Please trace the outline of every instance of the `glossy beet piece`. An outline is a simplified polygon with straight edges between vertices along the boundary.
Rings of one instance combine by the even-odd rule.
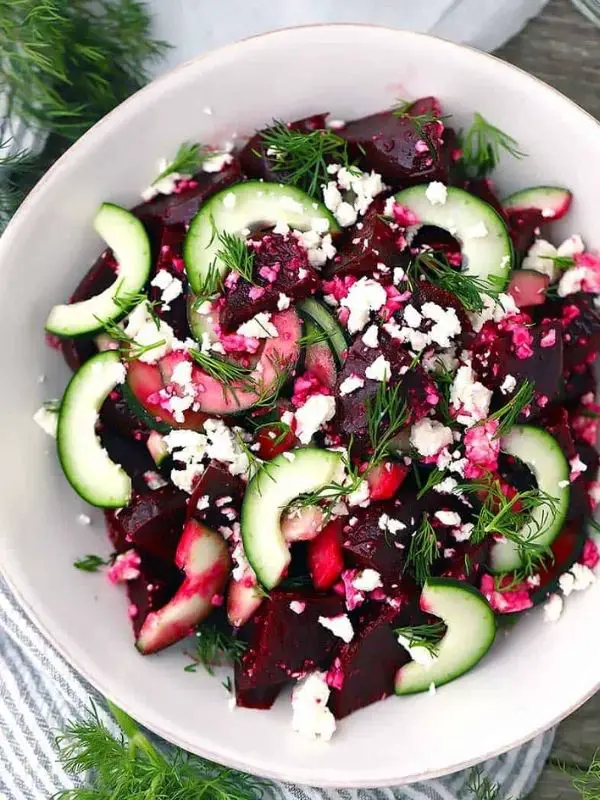
[[[565,372],[584,372],[589,365],[595,362],[600,345],[600,316],[593,303],[593,295],[585,293],[576,293],[550,303],[543,309],[546,315],[559,319],[563,329]]]
[[[166,486],[157,490],[134,494],[129,505],[124,509],[105,511],[110,540],[117,552],[123,552],[133,547],[143,555],[148,555],[167,563],[172,563],[185,520],[187,507],[187,494],[170,486]]]
[[[518,262],[526,255],[534,240],[537,232],[541,226],[549,221],[542,217],[541,211],[537,209],[522,209],[524,210],[511,211],[505,212],[507,220],[509,233],[517,256]]]
[[[318,623],[319,616],[332,617],[344,613],[343,599],[336,595],[322,595],[309,590],[304,589],[295,591],[275,591],[271,593],[269,601],[262,604],[251,624],[241,632],[248,640],[247,650],[235,668],[236,688],[241,691],[278,685],[303,672],[312,670],[327,664],[339,640],[327,629]],[[289,607],[292,602],[304,603],[304,610],[298,615]]]
[[[233,156],[233,161],[217,173],[199,172],[192,178],[196,185],[179,192],[168,195],[159,195],[149,201],[136,206],[132,211],[137,217],[147,224],[151,232],[157,232],[161,225],[188,224],[196,214],[203,203],[214,194],[224,188],[240,181],[243,177],[238,159]]]
[[[410,623],[402,621],[403,613],[391,605],[373,606],[363,614],[355,628],[355,638],[349,643],[341,644],[334,656],[333,666],[329,673],[329,680],[331,687],[329,706],[336,719],[340,719],[359,709],[393,694],[394,690],[394,679],[397,669],[411,660],[406,650],[398,642],[393,628]]]
[[[221,526],[231,527],[234,521],[238,518],[245,486],[239,476],[233,476],[225,465],[213,459],[208,465],[199,480],[189,500],[187,511],[187,519],[194,517],[217,531]],[[199,501],[203,500],[208,497],[209,507],[198,510]],[[231,519],[230,511],[236,511],[236,519]],[[231,498],[224,503],[225,498]],[[206,502],[200,502],[201,507]]]
[[[126,590],[130,605],[129,614],[132,624],[136,640],[147,616],[167,604],[175,594],[184,579],[181,572],[173,563],[154,558],[149,555],[141,555],[140,572],[138,577],[126,583]]]
[[[131,477],[134,491],[144,492],[148,489],[143,475],[150,470],[156,470],[156,466],[150,455],[146,446],[143,434],[139,439],[132,437],[131,432],[128,436],[124,436],[105,426],[100,432],[100,438],[104,447],[113,461],[122,465],[125,470]]]
[[[488,562],[491,545],[489,538],[478,544],[467,541],[463,542],[449,541],[443,552],[441,560],[433,565],[432,573],[444,577],[449,577],[475,585],[477,585],[481,574],[484,570]]]
[[[339,133],[349,142],[351,152],[363,169],[375,171],[382,175],[385,182],[395,188],[436,180],[448,182],[449,163],[443,148],[444,124],[439,120],[425,123],[422,127],[410,117],[425,113],[419,109],[432,110],[437,114],[441,113],[436,98],[423,98],[412,105],[404,116],[396,116],[390,111],[382,112],[349,122]]]
[[[168,323],[173,329],[176,336],[183,340],[190,335],[187,314],[187,304],[186,300],[187,286],[183,257],[183,243],[186,232],[183,224],[165,226],[161,229],[158,240],[158,251],[156,257],[156,266],[153,270],[153,276],[161,270],[165,270],[183,282],[183,291],[178,297],[168,303],[169,308],[163,311],[161,300],[162,290],[154,286],[149,286],[148,293],[149,299],[156,303],[155,308],[157,315]]]
[[[293,300],[298,300],[306,297],[315,292],[318,285],[318,275],[309,264],[306,250],[298,242],[294,236],[268,233],[254,239],[254,285],[238,276],[230,285],[226,283],[224,301],[219,314],[220,323],[226,332],[233,332],[243,323],[262,311],[277,311],[280,294],[284,294]]]
[[[97,259],[77,286],[69,301],[71,303],[83,301],[103,291],[111,285],[115,280],[117,266],[111,250],[105,250]],[[92,338],[81,337],[61,340],[61,348],[66,362],[73,371],[77,371],[81,365],[98,351]]]
[[[268,148],[265,144],[262,135],[263,131],[260,131],[253,135],[241,151],[239,155],[242,170],[247,177],[271,181],[278,181],[286,177],[277,171],[276,165],[271,157],[266,154]],[[309,117],[289,123],[288,127],[293,130],[306,133],[325,129],[327,114],[316,114]]]
[[[582,519],[576,519],[568,524],[561,532],[551,545],[553,559],[547,559],[545,567],[538,572],[540,580],[539,586],[532,593],[532,598],[535,603],[539,602],[546,598],[548,594],[556,589],[556,582],[561,574],[568,570],[578,559],[582,551],[586,537],[585,527]]]
[[[369,489],[371,502],[393,499],[409,473],[411,468],[397,462],[387,460],[382,462],[368,471],[366,479],[369,485]]]
[[[348,232],[342,245],[338,247],[338,252],[328,268],[328,275],[337,275],[341,277],[345,275],[353,275],[359,277],[365,275],[372,275],[381,263],[389,267],[397,256],[397,250],[395,242],[395,235],[389,225],[380,218],[384,208],[384,199],[376,199],[371,205],[364,216],[359,221],[360,229],[355,225]]]
[[[445,309],[453,308],[455,311],[461,326],[461,332],[460,339],[466,339],[472,332],[472,326],[464,307],[455,295],[425,280],[418,282],[413,296],[410,301],[412,305],[420,311],[423,304],[429,302],[434,303]],[[398,311],[395,316],[400,320],[402,319],[402,312]],[[430,321],[425,324],[430,327],[434,324]],[[423,327],[424,331],[428,327]]]
[[[385,333],[382,329],[379,334],[380,349],[367,347],[358,335],[348,352],[348,356],[338,376],[337,388],[338,400],[337,427],[347,435],[354,435],[357,449],[363,451],[369,448],[367,417],[367,403],[373,400],[381,382],[366,378],[366,368],[382,355],[390,362],[391,376],[388,386],[399,385],[409,411],[408,425],[422,418],[434,407],[438,400],[438,394],[434,384],[427,376],[419,365],[409,369],[412,361],[410,355]],[[355,374],[364,379],[364,386],[347,395],[339,395],[339,389],[343,380]]]
[[[589,393],[595,393],[596,387],[596,381],[594,375],[593,370],[590,366],[586,366],[582,371],[572,372],[566,374],[559,398],[559,402],[570,409],[578,405],[582,396]]]
[[[149,431],[148,427],[137,417],[132,412],[129,405],[123,396],[121,389],[117,388],[111,393],[102,406],[100,412],[100,420],[103,425],[119,434],[120,436],[133,438],[139,441],[144,441],[148,438]]]
[[[535,393],[530,415],[524,419],[531,421],[550,403],[557,398],[563,378],[563,339],[561,327],[557,322],[548,321],[525,328],[532,338],[530,345],[532,355],[525,358],[519,358],[515,351],[514,339],[511,331],[497,332],[495,326],[485,325],[473,345],[473,369],[478,379],[489,388],[499,389],[507,376],[511,375],[517,380],[514,392],[505,394],[498,392],[494,404],[500,406],[504,405],[526,379],[533,384]]]

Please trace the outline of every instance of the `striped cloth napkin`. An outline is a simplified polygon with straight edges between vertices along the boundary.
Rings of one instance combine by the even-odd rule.
[[[49,800],[55,792],[75,786],[73,781],[55,760],[54,736],[67,722],[83,718],[90,706],[90,698],[96,702],[101,719],[110,728],[115,728],[98,695],[63,659],[26,616],[4,582],[0,578],[0,800]],[[389,789],[359,790],[325,790],[287,784],[269,783],[267,800],[418,800],[453,800],[465,796],[468,770],[438,779]],[[532,790],[551,748],[554,732],[550,730],[523,746],[482,764],[481,771],[500,786],[499,798],[518,798],[526,795]],[[170,747],[162,741],[161,746]]]

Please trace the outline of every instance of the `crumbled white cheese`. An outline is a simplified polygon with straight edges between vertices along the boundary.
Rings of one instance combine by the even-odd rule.
[[[452,494],[457,485],[457,481],[451,477],[447,477],[433,487],[436,492],[444,494]]]
[[[363,172],[354,167],[350,169],[337,164],[333,164],[328,166],[328,173],[336,178],[322,185],[324,203],[343,227],[354,224],[359,214],[364,214],[374,199],[378,195],[386,188],[380,175],[372,171],[371,173]]]
[[[570,573],[574,576],[574,583],[572,589],[575,591],[583,591],[593,584],[596,579],[594,572],[588,567],[582,564],[576,563],[571,567]]]
[[[509,394],[513,392],[516,387],[516,380],[513,375],[507,374],[503,382],[500,386],[500,391],[504,394]]]
[[[392,518],[386,513],[382,513],[379,518],[378,522],[378,526],[380,530],[388,531],[394,535],[400,531],[406,529],[406,525],[399,520]]]
[[[483,238],[487,237],[488,233],[488,229],[483,221],[479,221],[479,222],[469,228],[465,232],[465,238]]]
[[[363,335],[362,338],[363,343],[368,347],[372,349],[376,349],[379,344],[378,336],[379,330],[376,325],[371,325]]]
[[[287,310],[290,306],[291,301],[289,297],[283,293],[280,292],[278,297],[277,308],[279,311],[283,311]]]
[[[544,620],[547,622],[556,622],[560,617],[562,613],[564,604],[563,598],[558,594],[555,593],[550,595],[544,606]]]
[[[357,219],[357,212],[350,203],[343,200],[338,207],[334,215],[339,224],[343,227],[348,227],[354,224]]]
[[[341,305],[348,308],[350,312],[347,325],[349,333],[353,334],[364,329],[369,319],[371,311],[377,311],[386,303],[387,297],[384,287],[376,281],[370,278],[364,277],[351,286],[347,296],[341,300]]]
[[[346,643],[348,643],[354,638],[354,630],[351,622],[347,614],[342,614],[332,617],[318,616],[318,623],[323,627],[331,631],[333,635],[341,639]]]
[[[388,382],[391,376],[391,366],[389,361],[382,355],[379,355],[375,361],[366,368],[365,374],[366,378],[382,382]]]
[[[205,159],[202,164],[202,170],[207,173],[218,173],[227,165],[233,161],[233,157],[230,153],[224,152],[226,153],[218,153]]]
[[[462,524],[462,520],[459,514],[456,512],[444,510],[439,510],[434,515],[443,525],[453,527],[457,527]]]
[[[183,293],[183,285],[181,280],[173,275],[167,270],[161,268],[156,274],[152,280],[151,285],[161,289],[161,293],[162,311],[170,310],[170,303]]]
[[[336,119],[331,119],[326,122],[326,127],[331,130],[339,130],[345,127],[346,123],[344,120]]]
[[[474,529],[474,524],[469,522],[461,525],[457,528],[452,531],[452,535],[457,542],[461,542],[469,540],[471,536]]]
[[[48,435],[53,438],[56,438],[58,421],[58,412],[47,407],[43,406],[37,410],[33,416],[34,422]]]
[[[421,314],[435,323],[428,332],[429,341],[435,343],[444,348],[450,347],[452,338],[461,333],[461,325],[456,313],[455,309],[451,307],[443,308],[435,303],[427,302],[422,305]]]
[[[458,423],[468,427],[487,417],[493,392],[488,389],[481,383],[475,380],[473,371],[470,364],[459,367],[451,388],[450,401],[452,408],[458,412],[456,419]]]
[[[295,412],[296,426],[296,434],[301,443],[308,444],[311,440],[314,434],[326,423],[334,417],[336,410],[335,399],[330,395],[316,394],[309,397],[305,403]]]
[[[188,493],[192,492],[196,479],[204,470],[203,460],[205,455],[207,443],[207,437],[203,434],[191,430],[181,429],[172,431],[164,436],[163,442],[176,463],[185,465],[183,469],[172,469],[171,474],[171,480],[175,486]]]
[[[442,183],[438,181],[434,181],[429,183],[425,193],[427,199],[431,205],[442,205],[446,203],[447,197],[447,187]]]
[[[292,728],[305,738],[329,741],[336,729],[336,723],[332,713],[326,706],[331,692],[326,681],[326,673],[313,672],[297,682],[292,694],[292,708],[293,712],[292,723]]]
[[[237,331],[238,334],[248,337],[261,339],[262,338],[272,338],[278,336],[278,331],[271,321],[271,314],[268,312],[260,312],[251,319],[240,326]]]
[[[404,321],[409,327],[417,329],[421,324],[422,320],[422,316],[419,312],[413,305],[409,303],[404,307],[403,317]]]
[[[144,302],[136,306],[125,319],[123,325],[125,333],[141,348],[149,348],[138,356],[142,362],[152,364],[157,361],[171,351],[175,339],[172,327],[163,320],[159,320],[158,326],[149,311],[148,303]]]
[[[411,639],[402,635],[397,635],[397,641],[407,652],[413,661],[427,669],[435,663],[436,657],[427,647],[417,644],[411,644]]]
[[[442,449],[452,444],[453,442],[452,430],[439,422],[428,418],[424,418],[412,426],[410,436],[410,442],[416,448],[420,455],[428,457],[437,455]]]
[[[169,172],[164,177],[156,180],[149,186],[141,192],[142,199],[146,202],[150,201],[159,194],[170,195],[174,190],[179,180],[191,177],[191,175],[177,172]],[[159,160],[157,170],[159,175],[169,170],[172,162],[164,158]]]
[[[583,284],[589,275],[589,268],[585,266],[576,266],[565,271],[559,282],[557,292],[560,297],[565,297],[571,294],[582,291]]]
[[[80,513],[77,518],[78,525],[79,524],[83,526],[87,526],[91,525],[91,519],[87,514],[81,513]]]
[[[352,581],[352,585],[357,591],[370,592],[382,586],[381,574],[375,570],[370,568],[366,568],[358,572]]]
[[[302,614],[305,610],[306,604],[305,602],[294,600],[295,601],[290,601],[289,606],[290,610],[294,613],[298,615]]]
[[[362,480],[359,484],[358,488],[349,494],[346,499],[349,506],[367,507],[370,503],[370,491],[368,482],[366,480]]]
[[[204,423],[204,428],[208,441],[206,449],[207,456],[227,464],[229,472],[233,475],[247,475],[250,466],[248,456],[237,437],[243,437],[243,430],[238,428],[230,429],[221,419],[207,419]]]
[[[339,389],[340,395],[344,396],[349,394],[364,386],[364,380],[358,376],[353,374],[348,377],[341,382]]]
[[[505,318],[519,312],[519,310],[512,296],[505,293],[500,293],[495,299],[487,295],[482,295],[483,305],[482,311],[476,312],[469,312],[468,316],[475,332],[479,332],[486,322],[492,320],[495,322],[499,322]]]
[[[285,209],[293,213],[302,214],[306,213],[304,207],[302,203],[294,199],[288,195],[284,195],[280,197],[279,204]]]
[[[184,360],[177,363],[171,375],[170,382],[186,388],[191,383],[192,379],[193,366],[191,361]]]

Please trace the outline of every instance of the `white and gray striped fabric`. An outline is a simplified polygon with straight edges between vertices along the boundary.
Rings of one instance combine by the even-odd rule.
[[[82,719],[90,705],[90,698],[95,700],[102,718],[110,728],[112,723],[97,693],[72,669],[43,637],[21,609],[4,582],[0,578],[0,800],[48,800],[55,792],[75,786],[73,781],[56,761],[54,738],[67,721]],[[371,790],[323,790],[284,784],[271,784],[269,788],[270,800],[397,800],[454,800],[464,795],[468,772],[460,772],[440,779],[391,789]],[[555,732],[550,731],[498,758],[484,762],[481,766],[484,773],[501,786],[499,798],[520,798],[531,791],[549,753]]]

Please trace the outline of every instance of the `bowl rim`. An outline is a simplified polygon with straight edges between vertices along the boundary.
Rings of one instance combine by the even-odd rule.
[[[566,103],[573,112],[600,131],[600,121],[564,94],[532,74],[494,55],[465,44],[460,44],[432,34],[417,32],[382,24],[353,22],[316,23],[284,27],[252,35],[209,50],[179,64],[160,75],[131,95],[93,125],[57,159],[30,191],[0,237],[0,264],[11,239],[21,236],[21,229],[26,223],[29,208],[36,203],[39,195],[53,178],[75,154],[79,154],[102,127],[110,125],[125,112],[134,111],[141,98],[168,86],[177,74],[195,68],[200,62],[243,48],[246,43],[261,39],[285,37],[298,32],[308,35],[315,29],[373,29],[406,38],[434,41],[437,46],[447,47],[451,51],[468,51],[473,57],[495,62],[497,67],[518,73],[522,79],[537,89],[552,95],[562,103]],[[287,768],[284,775],[276,769],[256,768],[231,753],[216,752],[188,741],[175,732],[166,733],[146,712],[146,705],[135,700],[114,696],[107,685],[106,676],[91,675],[94,665],[85,665],[70,652],[71,635],[62,630],[62,638],[56,639],[51,632],[52,620],[47,618],[40,603],[36,603],[35,596],[24,597],[11,573],[10,558],[2,558],[0,562],[0,573],[22,609],[48,642],[73,669],[104,697],[108,698],[148,729],[172,744],[208,760],[271,780],[306,784],[306,773]],[[593,688],[568,708],[535,730],[487,753],[441,769],[432,768],[415,774],[363,780],[355,779],[349,783],[324,777],[310,785],[325,788],[375,788],[414,783],[451,774],[507,752],[524,744],[560,722],[579,708],[600,689],[600,675]]]

